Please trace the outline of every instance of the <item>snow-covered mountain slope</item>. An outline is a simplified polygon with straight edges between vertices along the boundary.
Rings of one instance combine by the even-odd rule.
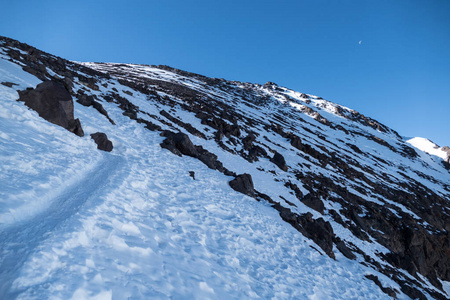
[[[179,298],[186,299],[272,298],[279,299],[387,299],[392,298],[447,299],[450,295],[450,246],[448,232],[450,228],[450,174],[445,160],[413,149],[395,131],[357,112],[314,96],[296,92],[272,83],[262,85],[228,81],[194,74],[164,66],[69,62],[8,38],[0,38],[0,45],[0,186],[0,298],[39,299],[47,298],[72,299],[96,298],[101,299]],[[72,113],[70,103],[59,101],[60,110],[69,115],[67,125],[54,125],[40,117],[45,100],[36,95],[49,95],[62,85],[74,100]],[[105,132],[115,148],[110,152],[98,150],[89,134]],[[83,130],[70,125],[78,118]],[[36,112],[27,108],[37,98]],[[51,89],[42,81],[55,83]]]
[[[425,138],[417,137],[413,138],[406,141],[410,144],[420,150],[429,154],[437,156],[441,158],[445,161],[450,162],[450,148],[448,147],[440,147],[431,141]]]

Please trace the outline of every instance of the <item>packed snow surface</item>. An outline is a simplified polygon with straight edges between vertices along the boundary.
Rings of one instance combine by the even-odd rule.
[[[9,81],[21,84],[12,88],[0,85],[0,299],[243,299],[256,298],[289,299],[388,299],[375,284],[363,276],[375,272],[354,261],[348,260],[336,251],[336,261],[320,253],[317,246],[297,232],[292,226],[281,220],[278,213],[268,205],[231,190],[227,183],[231,178],[209,168],[194,158],[178,157],[159,146],[163,138],[126,118],[115,105],[106,106],[109,114],[117,122],[115,127],[93,110],[75,103],[75,117],[80,118],[86,135],[82,138],[44,120],[17,100],[17,89],[36,86],[40,81],[1,58],[0,81]],[[106,132],[116,148],[110,153],[99,151],[88,135],[97,131]],[[377,273],[384,284],[397,285]],[[195,181],[189,175],[189,171],[195,171]]]

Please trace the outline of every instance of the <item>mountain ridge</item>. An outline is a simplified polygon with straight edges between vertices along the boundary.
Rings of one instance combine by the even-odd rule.
[[[445,299],[442,282],[450,281],[448,235],[450,182],[444,161],[428,157],[410,147],[395,131],[376,121],[352,110],[314,96],[296,92],[269,82],[263,85],[237,82],[208,77],[164,66],[154,66],[104,63],[78,63],[66,61],[10,39],[1,38],[3,53],[12,62],[23,66],[23,70],[44,81],[55,81],[63,85],[75,100],[75,111],[89,108],[114,127],[119,117],[113,107],[117,107],[124,117],[162,135],[161,146],[182,157],[191,157],[199,160],[208,167],[241,182],[236,185],[229,182],[233,189],[267,203],[278,212],[281,218],[317,245],[316,250],[336,260],[336,253],[342,253],[348,260],[355,260],[394,281],[398,286],[384,286],[378,275],[367,276],[389,296],[394,297],[405,294],[412,298],[428,298]],[[88,133],[94,131],[91,124]]]

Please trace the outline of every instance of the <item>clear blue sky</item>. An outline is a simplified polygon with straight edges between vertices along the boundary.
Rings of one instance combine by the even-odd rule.
[[[82,61],[100,61],[149,64],[164,64],[213,77],[260,83],[271,81],[301,92],[313,94],[349,107],[378,120],[396,130],[402,135],[426,137],[441,145],[450,145],[450,0],[411,0],[367,1],[363,0],[253,1],[191,1],[165,0],[132,1],[99,0],[31,1],[2,1],[0,15],[0,35],[11,37],[67,59]]]

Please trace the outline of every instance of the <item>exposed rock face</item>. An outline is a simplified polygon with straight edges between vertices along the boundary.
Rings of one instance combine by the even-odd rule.
[[[300,221],[308,236],[318,244],[330,257],[334,258],[333,247],[333,243],[334,233],[332,228],[329,222],[326,222],[323,218],[313,219],[312,220],[312,216],[305,216]]]
[[[198,157],[198,152],[196,148],[190,139],[187,135],[181,132],[176,133],[168,132],[163,133],[167,138],[163,142],[161,146],[180,156],[182,154],[193,157]]]
[[[450,164],[450,147],[446,146],[445,146],[440,149],[444,151],[447,153],[447,159],[445,161]]]
[[[282,170],[286,172],[288,168],[287,167],[286,162],[284,158],[280,153],[276,152],[275,152],[273,157],[271,159],[272,162],[276,165]]]
[[[255,194],[252,178],[250,174],[245,173],[237,176],[232,180],[229,183],[230,187],[237,191],[249,196],[253,197]]]
[[[89,106],[93,105],[94,100],[95,101],[93,96],[91,95],[88,96],[84,94],[82,94],[77,101],[77,103],[78,101],[81,105],[90,107]]]
[[[84,136],[84,134],[79,119],[74,119],[74,109],[72,97],[67,89],[61,83],[53,81],[47,81],[40,84],[34,89],[29,89],[19,92],[19,101],[23,101],[28,107],[36,111],[43,118],[52,123],[60,126],[74,133],[79,136]]]
[[[101,104],[95,100],[95,97],[91,95],[87,95],[83,93],[81,93],[76,95],[77,99],[78,98],[77,102],[84,106],[90,107],[88,106],[90,106],[94,107],[97,111],[103,115],[109,120],[111,124],[115,125],[114,121],[110,118],[108,114]]]
[[[91,134],[91,138],[94,140],[97,145],[97,149],[105,151],[110,152],[113,150],[113,145],[111,141],[110,141],[105,133],[99,132],[95,132],[97,133]]]
[[[318,195],[314,193],[309,193],[300,200],[306,205],[323,214],[325,208],[323,203]]]
[[[326,221],[322,218],[314,219],[311,213],[308,213],[300,215],[291,211],[290,209],[282,206],[278,203],[276,203],[272,206],[277,210],[278,210],[282,219],[289,223],[300,232],[307,237],[312,239],[330,258],[335,258],[333,251],[333,240],[335,239],[335,235],[331,226],[329,222]]]
[[[196,158],[202,162],[211,169],[217,170],[229,176],[233,176],[236,174],[228,170],[229,169],[224,168],[222,163],[218,160],[216,155],[203,148],[202,146],[197,146],[193,144],[188,135],[181,132],[176,133],[169,131],[164,131],[160,134],[167,138],[161,143],[161,147],[167,149],[173,153],[180,156],[185,155]]]

